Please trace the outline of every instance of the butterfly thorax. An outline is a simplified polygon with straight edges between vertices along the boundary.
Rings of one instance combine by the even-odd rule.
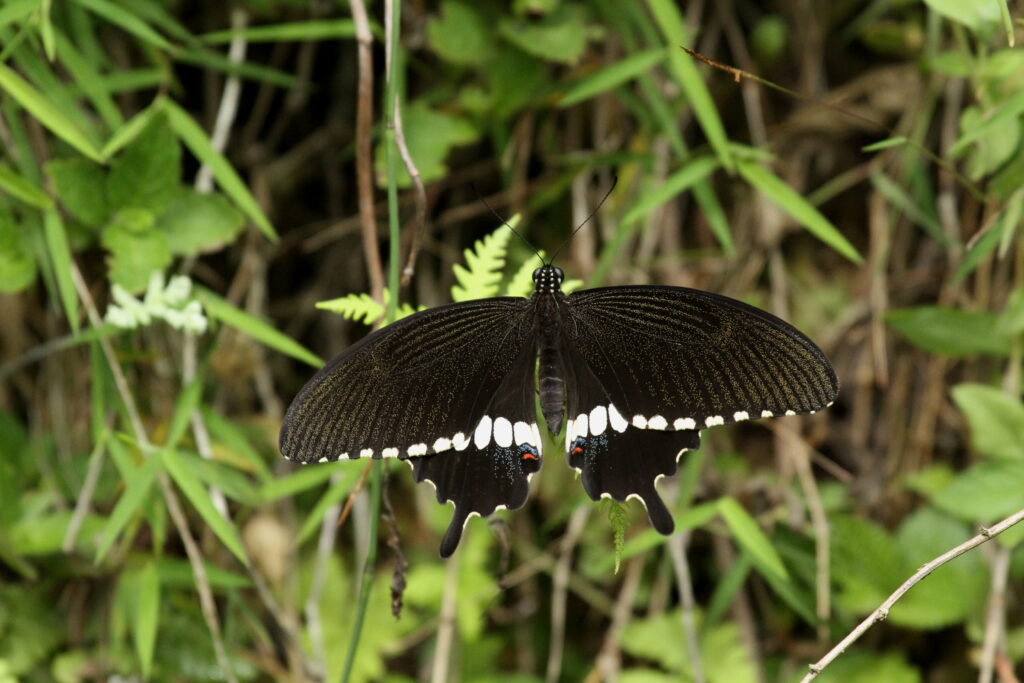
[[[560,434],[565,404],[565,385],[560,354],[561,331],[559,309],[566,296],[559,290],[564,277],[562,270],[550,265],[545,265],[534,272],[533,276],[535,287],[533,299],[537,309],[538,378],[541,410],[551,435]]]

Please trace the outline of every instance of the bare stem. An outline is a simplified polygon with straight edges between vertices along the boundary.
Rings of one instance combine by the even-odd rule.
[[[704,683],[705,679],[700,652],[699,641],[694,617],[696,605],[692,587],[692,580],[686,556],[686,546],[688,539],[688,532],[681,532],[673,535],[669,538],[667,543],[675,572],[681,603],[681,618],[686,646],[691,663],[692,675],[694,683]]]
[[[862,636],[870,627],[886,618],[891,608],[905,593],[940,566],[988,541],[1024,519],[1024,508],[991,527],[985,528],[977,535],[925,564],[897,589],[873,612],[867,617],[823,657],[809,667],[809,672],[800,683],[807,683],[815,678],[826,667]]]
[[[978,683],[991,683],[994,671],[994,666],[999,644],[1004,634],[1005,626],[1006,590],[1010,564],[1011,550],[998,544],[996,544],[992,565],[990,597],[987,612]]]
[[[546,671],[546,683],[554,683],[560,677],[564,648],[566,616],[566,602],[568,593],[573,551],[582,532],[591,506],[580,506],[575,509],[569,519],[567,530],[560,543],[560,553],[554,570],[552,592],[551,641]]]
[[[449,679],[449,667],[452,645],[455,633],[460,553],[455,553],[447,562],[444,588],[438,626],[437,641],[432,669],[431,683],[446,683]]]

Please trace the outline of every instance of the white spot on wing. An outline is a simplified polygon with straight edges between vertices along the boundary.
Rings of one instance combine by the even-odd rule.
[[[792,410],[786,410],[785,413],[786,416],[792,416],[796,415],[796,412]]]
[[[497,445],[501,447],[507,447],[511,445],[513,440],[513,430],[512,423],[507,419],[503,417],[499,417],[494,420],[493,427],[494,439]]]
[[[706,418],[705,423],[707,427],[724,424],[724,420],[722,416],[710,416]]]
[[[462,432],[458,432],[453,436],[452,440],[455,450],[460,451],[464,451],[469,446],[471,439]]]
[[[608,413],[605,407],[599,405],[592,410],[589,415],[589,425],[590,431],[594,436],[603,434],[607,427],[608,421]]]
[[[733,416],[734,421],[743,421],[749,419],[749,415],[747,411],[736,411]]]
[[[445,438],[438,438],[433,445],[433,451],[438,452],[449,450],[452,446],[452,440]]]
[[[542,454],[543,441],[540,435],[537,423],[533,423],[531,427],[532,432],[534,439],[534,444],[537,450],[539,456]]]
[[[477,426],[474,433],[474,443],[477,449],[483,450],[490,441],[491,436],[492,420],[490,417],[485,415],[480,421]]]
[[[647,429],[647,422],[646,418],[642,415],[634,415],[632,419],[632,425],[637,428],[642,429]]]
[[[329,462],[329,458],[325,456],[323,457],[322,457],[317,461],[320,463],[325,463]]]
[[[666,418],[660,415],[656,415],[649,419],[647,425],[648,429],[660,430],[664,430],[668,427]]]
[[[587,413],[582,413],[575,419],[576,429],[576,433],[578,437],[586,438],[589,433],[589,418]]]
[[[766,410],[762,410],[761,415],[762,418],[769,418],[774,417],[774,413],[772,411]]]
[[[428,450],[427,444],[423,443],[419,443],[408,447],[407,451],[408,455],[413,456],[421,456],[426,454]]]
[[[519,445],[533,442],[530,425],[522,421],[518,421],[513,425],[513,430],[516,444]]]
[[[386,448],[382,450],[382,456],[386,458],[393,457],[398,457],[399,453],[398,448],[390,447],[392,448]]]
[[[618,432],[623,432],[628,428],[629,424],[612,403],[608,408],[609,423],[614,430]]]
[[[697,426],[695,420],[692,418],[688,417],[686,418],[679,418],[674,421],[673,425],[675,429],[680,430],[691,430],[696,429]]]
[[[362,449],[359,456],[360,458],[367,457],[371,457],[373,454],[373,449],[365,448],[367,449]]]

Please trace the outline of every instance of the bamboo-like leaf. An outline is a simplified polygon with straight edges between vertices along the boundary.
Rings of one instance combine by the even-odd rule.
[[[208,166],[220,187],[257,226],[272,242],[277,240],[277,233],[240,177],[224,156],[214,148],[208,136],[187,112],[171,100],[164,100],[163,110],[167,113],[169,124],[182,141],[202,163]]]
[[[171,50],[173,46],[167,40],[134,14],[124,8],[107,0],[76,0],[77,3],[104,19],[118,26],[145,42],[164,50]]]
[[[77,332],[79,328],[78,305],[78,297],[72,279],[71,272],[73,267],[71,252],[63,222],[58,211],[53,207],[44,212],[44,229],[47,248],[53,268],[61,301],[70,325],[73,330]]]
[[[17,173],[4,163],[0,163],[0,190],[34,207],[42,209],[50,209],[53,205],[51,198],[40,188]]]
[[[56,47],[56,53],[61,62],[73,79],[75,84],[80,87],[110,130],[115,130],[123,124],[124,120],[108,89],[104,84],[103,79],[92,62],[84,57],[64,34],[58,31],[55,33]]]
[[[635,201],[622,219],[622,223],[631,224],[643,217],[665,202],[675,197],[712,173],[720,165],[715,157],[696,157],[685,163],[680,169],[669,175],[661,185],[645,192]]]
[[[237,308],[221,297],[202,287],[197,287],[195,291],[197,297],[203,305],[210,317],[237,329],[257,341],[315,367],[323,366],[323,361],[310,351],[262,320]]]
[[[156,638],[158,633],[160,602],[160,578],[156,560],[150,557],[134,575],[134,590],[131,598],[134,604],[133,617],[130,622],[137,653],[141,666],[143,677],[149,678],[152,667]]]
[[[98,545],[95,563],[99,564],[104,558],[112,545],[140,507],[148,497],[157,473],[162,466],[162,460],[158,454],[153,454],[144,461],[142,465],[130,471],[125,471],[122,475],[126,485],[124,492],[119,499],[105,525],[101,539]]]
[[[355,23],[349,19],[327,19],[318,21],[295,22],[249,27],[212,32],[199,36],[201,40],[209,44],[220,44],[229,42],[239,35],[249,43],[265,42],[316,41],[321,40],[350,38],[355,36]]]
[[[781,209],[800,223],[810,232],[844,256],[855,263],[861,264],[864,260],[857,251],[829,220],[822,215],[816,208],[774,174],[754,162],[744,161],[737,165],[739,172],[750,184],[760,191]]]
[[[604,68],[581,79],[566,91],[559,102],[559,106],[568,107],[615,88],[634,79],[639,76],[648,72],[665,59],[666,55],[665,47],[636,53]]]
[[[191,456],[173,449],[163,451],[163,459],[168,473],[195,509],[224,545],[247,567],[250,563],[235,525],[227,519],[214,507],[209,493],[195,473],[195,464],[191,461],[197,456]]]
[[[284,497],[288,497],[322,484],[328,480],[339,468],[335,465],[328,463],[324,464],[307,465],[285,476],[269,480],[260,488],[260,494],[263,500],[269,503]]]
[[[717,505],[718,511],[729,528],[735,541],[748,552],[755,566],[763,574],[771,574],[775,578],[789,583],[790,577],[781,559],[769,540],[757,523],[741,505],[731,497],[727,496],[718,500]]]
[[[158,96],[147,107],[140,111],[113,132],[101,152],[105,158],[109,158],[135,139],[141,131],[145,129],[154,117],[162,111],[164,100],[163,96]]]
[[[307,540],[314,535],[324,522],[324,516],[329,508],[339,503],[350,494],[361,472],[358,468],[351,467],[336,468],[335,476],[332,476],[330,485],[307,516],[296,537],[296,546],[301,545]]]
[[[78,127],[33,86],[4,64],[0,64],[0,90],[5,91],[45,127],[84,155],[95,161],[102,163],[105,159]]]

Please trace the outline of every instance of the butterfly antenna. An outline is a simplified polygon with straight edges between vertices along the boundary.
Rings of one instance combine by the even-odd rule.
[[[613,176],[611,185],[595,208],[572,232],[563,242],[554,253],[551,258],[549,263],[554,263],[555,259],[565,245],[569,243],[574,235],[581,229],[597,214],[616,186],[618,181],[617,175]]]
[[[480,192],[475,183],[471,181],[471,186],[479,199],[487,208],[503,225],[509,229],[525,244],[537,255],[539,259],[543,262],[544,260],[541,254],[534,246],[491,206],[485,197]]]

